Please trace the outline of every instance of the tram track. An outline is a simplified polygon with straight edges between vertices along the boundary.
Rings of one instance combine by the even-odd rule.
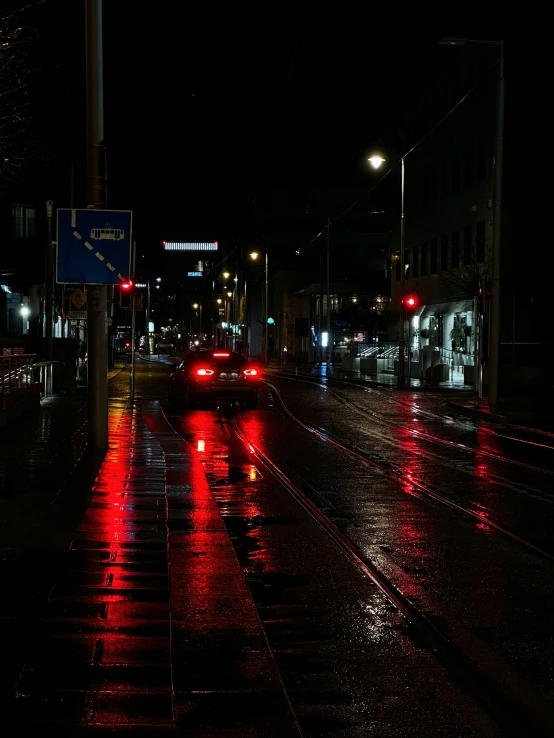
[[[268,453],[259,446],[257,440],[250,438],[241,421],[241,414],[227,414],[227,425],[250,452],[278,481],[283,488],[303,507],[318,526],[338,545],[348,558],[383,594],[417,630],[420,635],[465,691],[473,696],[487,711],[503,730],[505,735],[524,735],[545,736],[549,734],[550,724],[549,708],[535,702],[532,694],[523,686],[521,692],[513,688],[513,682],[509,679],[503,682],[482,671],[451,636],[435,625],[432,619],[413,602],[376,563],[339,529],[301,489]],[[517,544],[543,558],[552,560],[552,556],[498,526],[492,521],[486,520],[428,489],[418,488],[418,492],[463,513],[476,517],[483,523],[506,535]],[[280,397],[276,396],[284,413],[308,432],[326,441],[399,481],[398,474],[338,442],[314,427],[304,423],[290,412]]]
[[[476,520],[481,524],[507,537],[514,543],[541,558],[554,561],[554,555],[544,550],[497,523],[484,512],[477,512],[461,505],[411,474],[407,476],[403,471],[394,467],[389,463],[384,463],[360,449],[351,446],[342,442],[324,430],[308,423],[296,416],[287,405],[276,387],[267,383],[286,416],[306,431],[333,445],[358,460],[376,469],[381,473],[393,479],[400,484],[403,489],[409,488],[412,495],[414,490],[423,498],[429,499],[446,506]]]
[[[319,382],[317,376],[310,380],[305,377],[300,378],[295,375],[288,376],[278,372],[278,377],[306,383],[321,387],[339,402],[358,413],[383,424],[403,430],[415,437],[433,444],[453,448],[514,466],[538,473],[554,476],[554,470],[536,466],[519,460],[510,458],[486,449],[478,449],[473,446],[457,442],[415,429],[385,417],[379,412],[362,407],[352,400],[341,395],[326,384]],[[379,391],[364,387],[354,383],[338,381],[349,386],[358,388],[366,392],[378,394],[389,402],[410,408],[415,414],[424,415],[443,422],[445,417],[403,401],[389,398]],[[494,437],[517,442],[532,447],[537,447],[554,452],[554,446],[539,443],[500,433],[487,428],[487,432]]]

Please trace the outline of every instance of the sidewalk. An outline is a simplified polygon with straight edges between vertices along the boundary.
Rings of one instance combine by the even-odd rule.
[[[469,397],[459,401],[446,403],[446,405],[469,417],[473,417],[494,423],[505,423],[525,426],[539,430],[554,433],[554,404],[552,398],[521,397],[507,398],[499,398],[497,412],[491,412],[487,398],[479,399],[475,397]]]
[[[0,568],[5,586],[0,611],[6,653],[0,667],[0,700],[20,733],[28,728],[38,735],[52,726],[56,736],[161,735],[290,736],[299,735],[255,606],[197,454],[167,423],[158,402],[143,399],[133,408],[119,398],[109,403],[110,448],[100,467],[81,459],[79,473],[67,476],[60,489],[48,488],[44,494],[59,513],[69,503],[74,512],[58,525],[58,534],[37,539],[27,531],[27,518],[19,517],[19,530],[12,528],[9,547],[2,541]],[[75,434],[66,434],[63,454],[82,437],[83,401],[65,399],[69,410],[51,431],[38,419],[35,429],[25,428],[23,452],[34,459],[34,473],[39,479],[53,459],[55,434],[63,428],[63,418],[77,417]],[[93,476],[92,490],[87,482],[86,471]],[[50,453],[39,453],[44,444]],[[2,495],[8,494],[3,479]]]

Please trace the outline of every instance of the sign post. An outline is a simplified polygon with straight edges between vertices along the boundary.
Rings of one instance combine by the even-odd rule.
[[[119,284],[128,279],[130,272],[132,213],[128,211],[90,209],[58,209],[57,257],[57,282],[63,284],[85,284],[86,294],[78,288],[70,295],[70,301],[78,310],[87,302],[89,367],[88,371],[89,423],[89,437],[92,448],[104,450],[108,447],[108,409],[107,376],[108,364],[107,285]]]

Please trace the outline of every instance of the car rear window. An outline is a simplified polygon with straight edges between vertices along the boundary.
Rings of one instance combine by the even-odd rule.
[[[217,350],[212,352],[204,352],[195,357],[194,362],[197,363],[205,363],[209,362],[210,365],[222,363],[228,366],[242,367],[248,364],[248,360],[241,354],[222,350]]]

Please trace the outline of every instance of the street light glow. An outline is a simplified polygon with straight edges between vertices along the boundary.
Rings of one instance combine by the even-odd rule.
[[[230,277],[230,273],[226,271],[224,273],[223,271],[223,276],[226,280],[227,279]]]
[[[259,256],[259,253],[255,251],[254,251],[249,254],[249,255],[253,260],[257,260]]]
[[[193,309],[197,310],[199,308],[199,304],[197,303],[195,303],[192,305]]]
[[[25,318],[29,317],[30,313],[31,312],[29,307],[24,305],[20,307],[20,313],[23,318]]]
[[[163,278],[159,277],[157,278],[156,279],[156,280],[158,283],[162,281],[162,279]]]
[[[375,154],[368,158],[369,163],[371,164],[374,169],[377,169],[386,161],[385,158],[380,155]]]
[[[227,295],[228,297],[232,297],[232,295],[233,293],[229,291],[228,293],[227,291]]]
[[[223,303],[222,302],[222,299],[221,298],[217,298],[216,302],[219,304]]]

